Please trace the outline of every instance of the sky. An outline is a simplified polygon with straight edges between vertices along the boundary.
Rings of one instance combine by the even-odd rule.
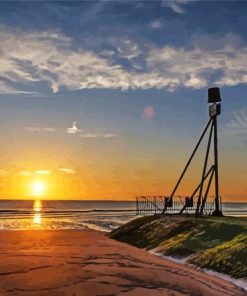
[[[217,86],[221,88],[222,112],[218,119],[219,140],[220,192],[224,201],[247,201],[247,47],[247,1],[194,1],[190,0],[144,1],[120,1],[0,1],[0,132],[1,136],[0,179],[0,198],[32,198],[31,186],[35,182],[44,182],[44,198],[73,199],[132,199],[139,195],[169,195],[208,120],[207,88]],[[205,147],[204,142],[187,176],[177,191],[178,195],[190,195],[200,181]]]

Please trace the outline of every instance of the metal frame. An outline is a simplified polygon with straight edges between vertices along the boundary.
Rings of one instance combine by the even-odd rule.
[[[179,178],[170,196],[168,197],[159,197],[159,205],[157,206],[157,197],[137,197],[136,201],[137,205],[137,209],[139,209],[139,202],[143,206],[144,212],[154,210],[156,214],[158,212],[164,214],[171,213],[182,214],[187,211],[186,197],[180,197],[180,201],[177,201],[175,194],[195,155],[199,147],[209,128],[210,128],[205,157],[202,172],[201,181],[190,197],[189,201],[193,202],[195,196],[199,190],[199,194],[197,200],[196,207],[194,211],[195,216],[198,217],[204,214],[207,204],[208,195],[214,177],[214,188],[215,192],[214,201],[214,210],[211,214],[215,216],[222,216],[221,198],[219,194],[219,180],[218,157],[218,146],[217,123],[217,117],[221,112],[221,106],[219,102],[221,101],[220,92],[219,88],[210,88],[208,91],[208,103],[210,103],[209,108],[209,114],[210,118],[197,143]],[[210,154],[212,139],[214,146],[213,150],[214,156],[214,162],[208,171],[207,170],[209,155]],[[204,183],[207,182],[205,193],[203,196]],[[163,208],[159,208],[161,204]]]
[[[217,124],[217,116],[221,113],[214,113],[210,118],[205,128],[194,149],[189,159],[172,192],[170,196],[171,200],[175,194],[177,189],[179,186],[197,151],[207,131],[210,127],[208,142],[204,162],[202,173],[201,182],[192,194],[191,199],[194,197],[199,189],[199,195],[197,201],[197,205],[195,215],[197,217],[203,215],[204,209],[213,178],[214,176],[215,182],[215,198],[214,202],[215,208],[212,215],[217,216],[221,216],[223,215],[220,204],[221,203],[219,193],[219,185],[218,162],[218,147]],[[211,167],[209,171],[206,173],[208,162],[209,155],[211,146],[212,138],[214,143],[214,163]],[[209,180],[204,196],[203,196],[203,189],[205,181],[209,176]],[[180,211],[180,214],[182,214],[186,208],[186,203]],[[165,204],[162,214],[165,214],[167,211],[167,207]]]

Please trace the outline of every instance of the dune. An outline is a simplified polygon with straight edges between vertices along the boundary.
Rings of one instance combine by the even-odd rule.
[[[178,296],[187,295],[204,296],[229,295],[237,296],[246,295],[246,292],[237,287],[233,283],[214,277],[180,264],[151,255],[147,251],[110,239],[100,232],[88,230],[83,231],[75,230],[35,230],[31,231],[0,231],[0,295],[31,295],[88,295],[92,296],[101,295],[107,296],[150,295],[173,295]]]

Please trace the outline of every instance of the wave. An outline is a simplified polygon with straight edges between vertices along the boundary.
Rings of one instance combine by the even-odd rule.
[[[100,212],[136,212],[136,209],[95,209],[75,210],[71,209],[65,210],[47,210],[42,208],[41,212],[44,213],[81,213]],[[33,209],[28,210],[18,209],[0,209],[0,214],[3,213],[14,213],[12,214],[19,213],[32,213],[37,212]],[[247,209],[242,210],[232,209],[226,209],[225,208],[224,213],[234,213],[232,212],[241,213],[247,213]]]
[[[136,210],[128,209],[99,209],[81,210],[43,210],[42,208],[41,212],[44,213],[49,213],[53,214],[62,213],[83,213],[100,212],[136,212]],[[16,210],[18,209],[13,210],[3,209],[5,210],[0,210],[0,214],[3,213],[7,213],[12,214],[19,213],[28,214],[28,213],[32,214],[36,212],[35,210]]]

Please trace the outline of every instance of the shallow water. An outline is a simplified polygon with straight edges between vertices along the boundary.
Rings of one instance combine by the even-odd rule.
[[[16,230],[39,229],[84,229],[88,228],[103,231],[109,231],[135,218],[136,205],[135,201],[68,201],[16,200],[0,200],[0,230]],[[223,205],[224,215],[240,216],[247,216],[247,203],[228,203]]]

